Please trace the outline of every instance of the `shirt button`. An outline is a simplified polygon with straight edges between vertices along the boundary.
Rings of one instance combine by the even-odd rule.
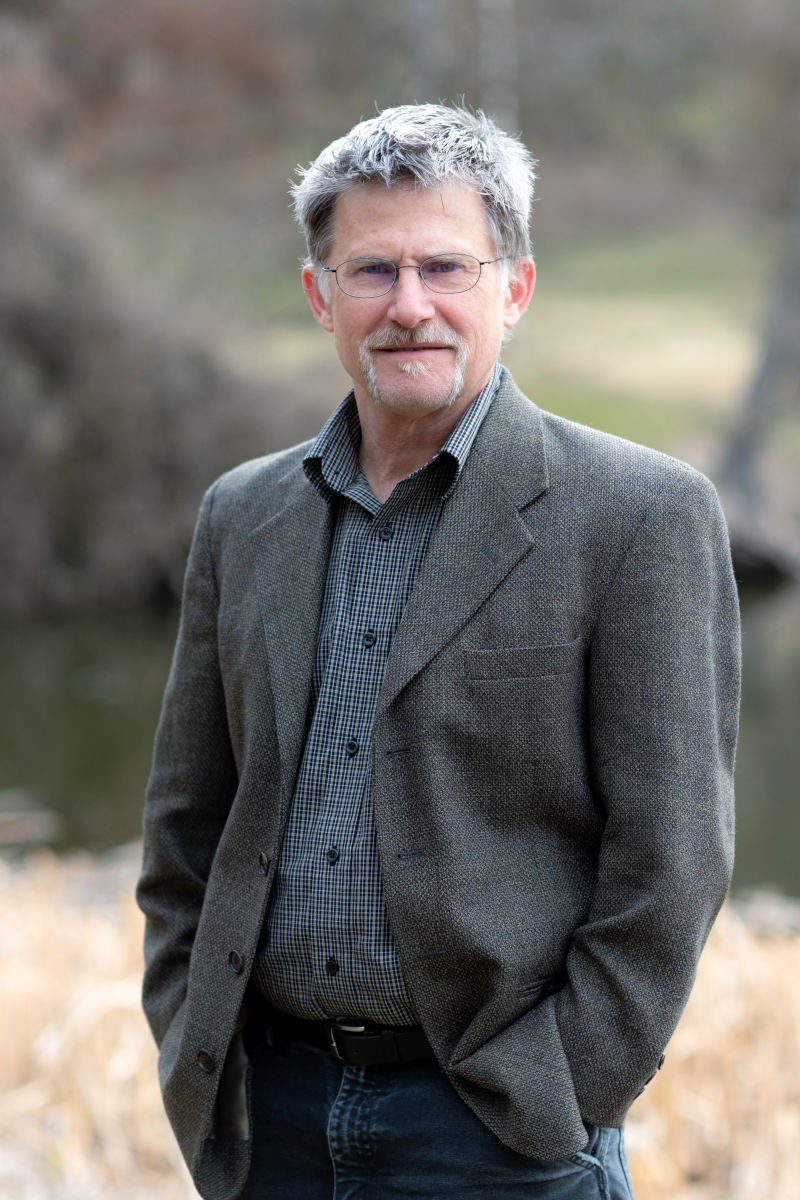
[[[338,861],[340,857],[340,852],[337,847],[331,846],[326,852],[326,858],[328,863],[332,865]]]
[[[392,525],[388,523],[386,523],[379,528],[378,535],[380,539],[386,541],[391,540],[394,532]]]
[[[359,749],[359,745],[357,741],[351,738],[346,744],[345,748],[347,756],[351,757],[358,753]]]
[[[331,977],[335,976],[340,971],[340,965],[336,959],[330,956],[325,963],[325,972]]]
[[[373,647],[377,641],[377,634],[372,630],[366,630],[362,636],[362,644],[366,647]]]

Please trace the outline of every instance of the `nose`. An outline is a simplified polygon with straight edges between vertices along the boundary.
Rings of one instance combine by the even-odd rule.
[[[388,317],[398,325],[411,328],[423,321],[432,319],[436,313],[434,294],[424,283],[417,267],[409,269],[403,266],[398,270],[397,281],[389,293]]]

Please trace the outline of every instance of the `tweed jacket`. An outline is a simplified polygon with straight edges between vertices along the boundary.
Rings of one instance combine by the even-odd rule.
[[[539,411],[506,374],[436,530],[393,642],[373,729],[373,803],[386,903],[402,970],[437,1060],[466,1104],[510,1147],[533,1158],[565,1158],[586,1144],[586,1124],[617,1125],[656,1068],[688,996],[704,940],[727,891],[732,863],[732,775],[738,700],[738,610],[724,522],[711,484],[675,459]],[[249,970],[258,946],[302,748],[331,533],[329,507],[304,475],[301,446],[244,464],[218,480],[203,501],[188,565],[180,629],[158,730],[145,810],[144,863],[137,896],[147,918],[144,1006],[160,1050],[160,1078],[166,1108],[200,1193],[209,1200],[233,1200],[243,1185],[249,1163],[249,1066],[242,1036]]]

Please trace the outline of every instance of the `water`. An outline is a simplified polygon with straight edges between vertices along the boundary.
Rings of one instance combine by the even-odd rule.
[[[743,599],[743,688],[739,746],[737,757],[737,862],[734,880],[735,889],[765,886],[800,898],[800,629],[800,587],[794,586],[761,598]]]
[[[177,623],[175,614],[159,619],[142,615],[125,619],[30,625],[0,631],[0,653],[4,665],[0,690],[3,718],[0,730],[0,800],[4,789],[19,789],[62,819],[54,847],[102,850],[140,836],[142,791],[147,777],[152,741]],[[737,770],[738,847],[734,889],[767,886],[800,898],[800,808],[797,782],[800,775],[800,587],[787,587],[765,597],[746,599],[743,608],[744,682],[740,747]]]
[[[55,848],[105,849],[140,836],[143,786],[148,775],[151,746],[178,619],[133,617],[115,621],[102,620],[20,626],[0,632],[0,653],[3,665],[0,699],[4,719],[0,725],[0,789],[21,788],[42,805],[60,815],[63,824]]]

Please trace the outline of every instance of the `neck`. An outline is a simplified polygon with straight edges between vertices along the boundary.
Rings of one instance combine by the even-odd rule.
[[[474,398],[456,401],[448,407],[434,410],[398,410],[376,402],[370,397],[361,398],[356,394],[362,437],[359,459],[361,467],[373,493],[379,501],[385,502],[399,482],[431,460],[439,451]]]

